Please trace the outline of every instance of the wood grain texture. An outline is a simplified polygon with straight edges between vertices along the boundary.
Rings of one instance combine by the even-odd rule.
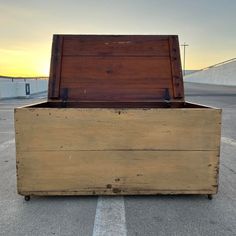
[[[172,84],[170,80],[171,76],[171,70],[168,58],[157,58],[153,57],[149,58],[141,57],[136,58],[130,57],[129,58],[125,57],[112,58],[108,57],[103,58],[91,57],[65,57],[63,60],[63,66],[61,76],[61,93],[64,88],[68,88],[70,100],[78,101],[91,100],[89,101],[103,100],[107,101],[114,100],[118,101],[127,100],[137,100],[158,99],[163,100],[165,93],[165,88],[172,88]],[[173,96],[172,89],[170,89],[170,96]]]
[[[216,194],[218,190],[213,189],[203,190],[200,189],[196,190],[158,190],[160,189],[155,190],[151,190],[141,189],[143,190],[138,189],[134,189],[131,191],[123,191],[116,193],[118,192],[111,191],[104,193],[104,189],[83,190],[79,189],[81,190],[71,191],[64,190],[60,191],[33,191],[27,190],[29,191],[22,190],[18,190],[18,194],[25,196],[86,196],[97,195],[101,196],[104,195],[113,196],[122,195],[120,196],[127,195],[167,195],[192,194],[196,195],[211,194]],[[218,187],[215,188],[218,189]]]
[[[59,99],[60,91],[61,74],[62,60],[63,41],[63,37],[58,35],[54,35],[53,38],[52,50],[51,57],[50,71],[49,82],[48,94],[48,98],[55,99]]]
[[[17,180],[18,192],[23,195],[119,195],[142,194],[216,194],[218,187],[218,180],[221,110],[202,108],[155,109],[93,109],[69,108],[65,109],[51,108],[27,108],[15,109]]]
[[[145,86],[144,82],[148,83],[152,82],[153,86],[157,86],[162,83],[166,86],[170,85],[171,81],[169,80],[171,76],[171,68],[169,64],[169,60],[165,58],[157,58],[153,57],[149,58],[143,57],[133,57],[129,58],[125,57],[121,58],[119,57],[115,58],[105,57],[98,58],[94,57],[86,57],[82,58],[78,57],[74,58],[70,57],[63,58],[62,79],[63,77],[62,84],[71,83],[77,83],[79,82],[85,85],[89,84],[91,86],[95,85],[99,86],[99,82],[102,83],[122,83],[126,82],[134,85],[136,81],[138,87],[140,84]],[[153,79],[160,80],[159,82]]]
[[[73,195],[80,194],[90,195],[95,194],[109,195],[114,194],[132,194],[183,193],[216,193],[217,189],[218,154],[217,151],[115,151],[42,151],[36,152],[19,152],[17,157],[18,163],[18,189],[19,193],[24,194],[29,191],[35,194],[42,192],[46,195],[69,194]]]
[[[210,109],[109,109],[79,109],[67,108],[65,109],[29,108],[17,109],[15,114],[16,118],[16,134],[18,138],[16,142],[17,149],[20,151],[25,151],[64,150],[115,150],[119,149],[132,150],[141,150],[145,149],[160,150],[218,150],[220,137],[220,121],[221,115],[220,110]]]
[[[170,52],[171,64],[172,79],[173,85],[173,89],[174,97],[177,98],[184,98],[184,89],[182,71],[181,62],[179,44],[178,37],[172,36],[170,36],[169,39]]]
[[[162,101],[166,99],[166,90],[168,90],[170,100],[174,100],[183,101],[183,92],[181,68],[178,45],[178,36],[140,35],[121,35],[117,36],[111,35],[58,35],[54,37],[54,45],[61,45],[61,50],[59,54],[56,49],[52,51],[52,58],[51,75],[55,74],[58,76],[50,76],[49,93],[49,100],[57,99],[63,100],[63,91],[68,90],[68,101],[121,101],[140,100],[144,101],[149,100],[157,100]],[[60,39],[64,43],[59,43],[58,39]]]
[[[64,35],[64,45],[63,56],[128,56],[126,55],[135,56],[152,56],[169,57],[169,53],[168,36],[152,36],[138,35],[140,36],[130,35],[76,35],[72,36],[68,35]]]
[[[17,178],[18,192],[23,195],[93,195],[158,194],[216,194],[218,186],[218,178],[221,120],[221,110],[208,108],[198,105],[184,103],[183,81],[181,69],[178,36],[136,35],[55,35],[53,41],[48,98],[49,102],[23,108],[15,109],[15,115]]]

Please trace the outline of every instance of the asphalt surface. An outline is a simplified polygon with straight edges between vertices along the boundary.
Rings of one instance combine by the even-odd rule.
[[[157,235],[170,236],[175,235],[180,236],[191,235],[210,235],[215,236],[230,235],[236,235],[236,116],[236,87],[229,87],[185,83],[186,100],[211,106],[223,108],[222,140],[221,151],[220,176],[220,182],[219,193],[210,201],[204,196],[191,195],[167,196],[128,196],[123,198],[124,203],[123,218],[125,230],[121,232],[116,232],[117,235],[129,235],[134,236]],[[18,195],[16,191],[16,180],[14,134],[13,108],[23,105],[41,101],[45,99],[46,94],[41,94],[28,99],[18,99],[0,100],[0,235],[14,236],[39,235],[94,235],[94,223],[97,216],[97,207],[98,197],[34,197],[30,202],[25,202],[22,196]],[[115,220],[107,225],[109,229],[117,225]],[[111,218],[113,213],[112,208],[109,213]],[[106,203],[106,199],[103,199],[103,208]],[[113,232],[106,235],[115,235]],[[106,222],[102,224],[106,227]]]

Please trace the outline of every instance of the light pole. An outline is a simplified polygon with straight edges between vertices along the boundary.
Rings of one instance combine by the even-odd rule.
[[[183,71],[184,73],[183,74],[185,75],[185,48],[188,46],[190,46],[184,42],[184,44],[180,45],[184,48],[184,52],[183,65]]]

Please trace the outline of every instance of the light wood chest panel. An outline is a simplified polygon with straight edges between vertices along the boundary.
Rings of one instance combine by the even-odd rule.
[[[18,191],[23,194],[40,192],[54,195],[59,192],[67,194],[140,194],[169,193],[216,193],[219,155],[220,119],[220,110],[208,109],[70,109],[21,108],[15,111],[18,177]]]

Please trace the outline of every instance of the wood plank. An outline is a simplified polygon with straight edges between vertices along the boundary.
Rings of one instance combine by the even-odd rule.
[[[172,77],[174,97],[177,98],[184,98],[184,89],[183,80],[181,63],[180,54],[179,44],[178,40],[178,36],[170,36],[169,39],[170,52],[171,66]]]
[[[71,108],[62,109],[52,108],[23,108],[15,110],[16,141],[16,146],[19,151],[67,150],[157,150],[219,150],[220,142],[221,110],[213,109],[149,109],[87,109],[83,108],[79,109]]]
[[[76,87],[68,88],[68,94],[71,102],[72,101],[118,101],[122,102],[123,101],[125,102],[141,100],[151,100],[155,101],[159,100],[163,101],[164,99],[166,89],[152,88],[144,88],[142,89],[142,93],[140,93],[140,90],[133,88],[128,88],[121,86],[117,86],[112,88],[107,86],[103,86],[99,85],[99,90],[93,86],[89,87],[85,87],[79,86],[81,87]],[[105,93],[103,92],[106,91]],[[169,99],[172,100],[174,99]]]
[[[69,80],[62,83],[63,87],[70,88],[77,88],[81,86],[86,87],[93,88],[99,86],[103,88],[113,87],[122,86],[125,88],[135,89],[139,88],[140,90],[143,88],[149,88],[149,90],[152,83],[153,87],[154,88],[162,88],[160,89],[166,88],[170,86],[170,82],[168,82],[166,78],[156,77],[143,77],[130,79],[122,78],[118,79],[108,78],[110,79],[105,78],[91,77],[79,77],[76,76],[72,79],[67,79]],[[138,82],[135,86],[131,87],[133,86],[135,82]],[[158,79],[159,83],[155,83]],[[79,80],[79,84],[78,82],[77,80]]]
[[[113,80],[120,79],[123,81],[126,80],[131,80],[130,83],[134,82],[138,83],[143,80],[147,79],[146,82],[149,82],[148,78],[154,78],[158,79],[162,80],[171,78],[171,72],[170,61],[168,58],[164,58],[150,57],[152,58],[140,57],[136,58],[136,57],[129,58],[125,57],[122,58],[118,57],[81,57],[63,57],[62,80],[63,83],[70,82],[76,82],[80,83],[80,80],[89,82],[88,79]],[[168,81],[165,83],[171,83]]]
[[[61,68],[62,56],[63,40],[63,36],[55,35],[53,37],[53,41],[52,50],[50,70],[49,82],[48,97],[52,99],[59,98],[61,74]]]
[[[66,190],[58,191],[26,191],[22,190],[17,193],[20,194],[24,196],[78,196],[99,195],[107,195],[111,196],[111,195],[115,196],[120,195],[122,196],[127,195],[167,195],[192,194],[196,195],[196,194],[200,195],[207,194],[216,194],[218,190],[213,189],[203,190],[202,189],[198,190],[169,190],[145,190],[133,189],[129,189],[129,191],[123,191],[119,193],[115,193],[111,191],[109,192],[104,193],[104,189],[88,190],[83,190],[79,189],[81,190],[71,191],[64,191]]]
[[[93,101],[97,100],[108,101],[112,100],[116,101],[135,100],[143,100],[143,101],[156,99],[161,101],[170,99],[173,100],[183,101],[183,83],[181,75],[181,68],[177,36],[140,35],[55,35],[53,45],[51,67],[49,89],[49,99],[65,100],[65,96],[68,101]],[[69,94],[64,93],[69,90]]]
[[[126,55],[135,56],[163,56],[169,57],[169,53],[168,36],[157,36],[119,35],[118,36],[112,35],[80,35],[78,36],[65,36],[63,51],[63,56],[102,56],[106,55],[119,56],[128,56]]]
[[[18,191],[23,194],[25,192],[35,192],[40,194],[40,191],[58,194],[59,191],[63,194],[95,194],[139,194],[143,193],[147,194],[154,193],[216,193],[217,189],[218,155],[218,151],[43,151],[39,152],[17,152],[18,180]]]
[[[104,58],[96,57],[88,57],[84,58],[78,57],[67,57],[63,59],[63,64],[61,76],[62,78],[60,88],[62,94],[64,89],[69,88],[68,99],[71,100],[75,100],[79,101],[88,100],[94,101],[95,100],[121,100],[137,99],[135,100],[144,99],[164,99],[165,91],[166,88],[171,88],[172,85],[171,80],[171,72],[170,63],[168,58],[147,58],[143,57],[137,58],[114,58],[108,57]],[[173,97],[172,88],[169,95]]]

